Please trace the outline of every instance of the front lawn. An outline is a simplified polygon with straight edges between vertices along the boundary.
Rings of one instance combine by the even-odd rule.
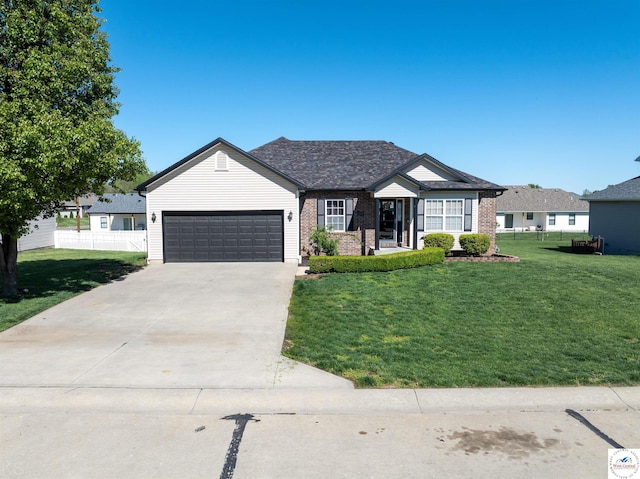
[[[52,249],[21,252],[18,257],[18,282],[22,295],[17,301],[0,298],[0,332],[27,319],[44,310],[96,286],[127,274],[146,264],[146,253]]]
[[[284,355],[353,380],[359,387],[458,387],[483,386],[639,384],[640,377],[640,257],[576,255],[570,253],[570,240],[565,236],[562,241],[534,234],[504,235],[497,240],[502,253],[520,256],[521,263],[478,263],[456,262],[388,273],[334,274],[296,281],[290,308]]]

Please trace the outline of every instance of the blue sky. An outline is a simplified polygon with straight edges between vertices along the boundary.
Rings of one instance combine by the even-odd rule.
[[[502,185],[533,183],[578,192],[600,189],[640,175],[640,126],[640,0],[425,0],[421,1],[345,0],[198,1],[101,0],[113,63],[122,69],[116,78],[122,106],[115,125],[140,141],[149,168],[158,172],[219,136],[247,151],[281,136],[294,140],[387,140],[417,153],[428,153],[448,165]]]

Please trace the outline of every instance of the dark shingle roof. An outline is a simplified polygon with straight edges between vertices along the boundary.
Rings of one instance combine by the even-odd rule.
[[[556,188],[532,188],[529,186],[508,186],[502,195],[497,198],[497,212],[589,212],[589,206],[587,202],[582,200],[578,195]]]
[[[589,201],[640,201],[640,176],[629,180],[609,187],[601,191],[596,192],[583,198]]]
[[[503,189],[500,186],[448,167],[428,155],[419,155],[386,141],[293,141],[282,137],[248,152],[250,154],[302,183],[308,189],[323,189],[332,190],[339,189],[352,190],[365,189],[391,175],[402,167],[422,158],[460,177],[461,181],[435,181],[421,183],[428,189]]]
[[[362,189],[388,174],[417,156],[416,154],[385,141],[292,141],[282,137],[248,152],[273,167],[297,179],[309,189]]]
[[[135,193],[128,194],[105,194],[97,201],[91,207],[88,211],[89,214],[138,214],[146,212],[146,199]]]

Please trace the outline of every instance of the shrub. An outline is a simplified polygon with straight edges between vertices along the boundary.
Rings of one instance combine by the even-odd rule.
[[[444,262],[444,250],[440,248],[426,248],[419,250],[375,256],[313,256],[309,257],[309,269],[311,273],[342,272],[360,272],[387,271],[417,267],[440,263]]]
[[[434,233],[423,236],[424,243],[424,247],[433,247],[442,248],[447,256],[450,254],[451,249],[454,245],[455,239],[453,235],[445,233]]]
[[[479,256],[485,254],[489,250],[491,242],[490,236],[485,234],[462,234],[459,238],[460,245],[468,256]]]
[[[330,237],[330,229],[323,227],[318,227],[313,229],[310,236],[310,241],[315,255],[319,255],[323,253],[328,256],[338,256],[338,247],[339,239]]]

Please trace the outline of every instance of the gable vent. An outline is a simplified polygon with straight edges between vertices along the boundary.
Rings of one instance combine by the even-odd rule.
[[[216,171],[228,171],[229,167],[229,156],[223,151],[219,151],[214,154],[215,167]]]

